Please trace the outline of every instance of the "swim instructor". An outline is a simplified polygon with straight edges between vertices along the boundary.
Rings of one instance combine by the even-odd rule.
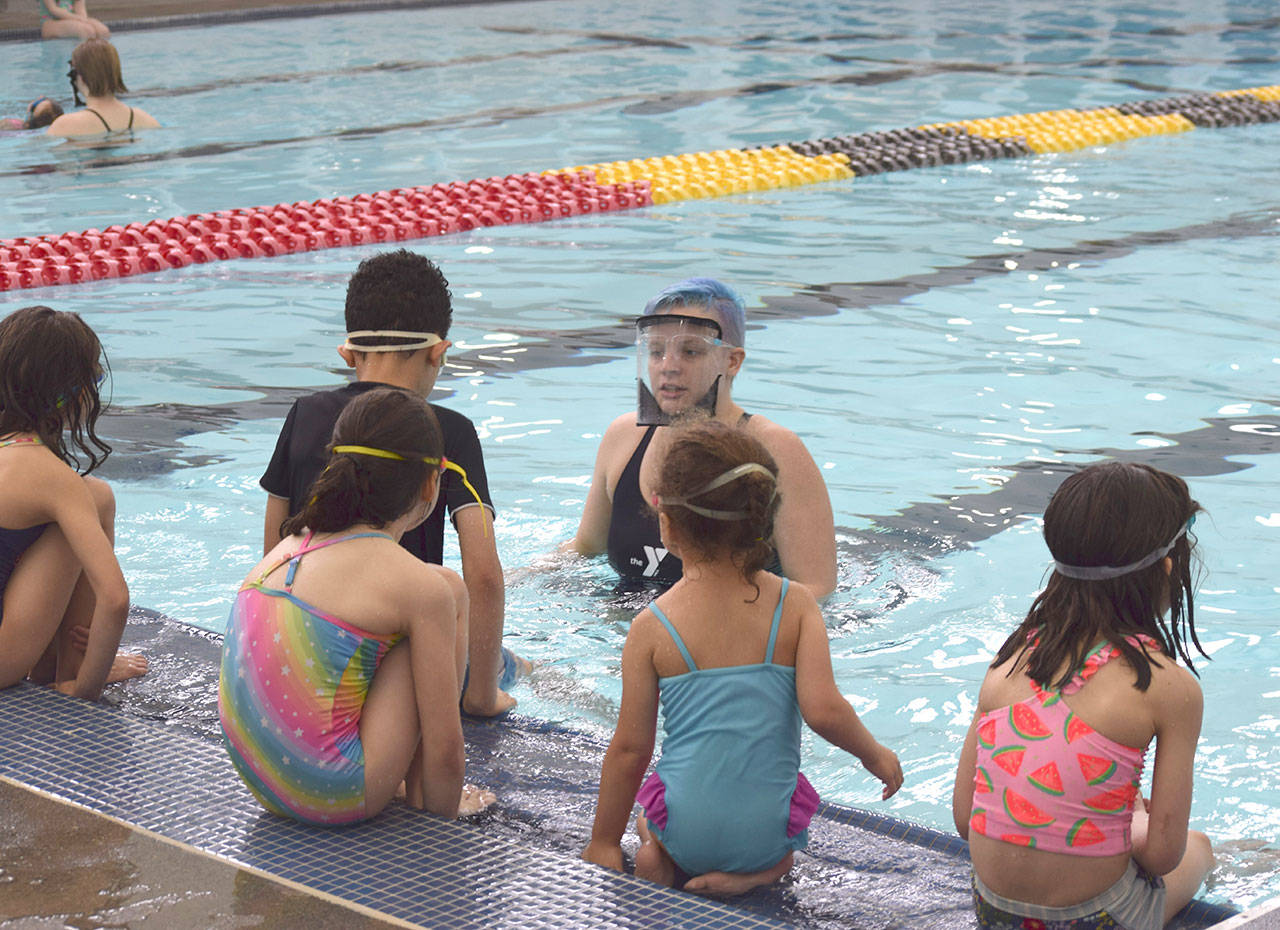
[[[808,450],[794,433],[763,416],[746,412],[732,399],[731,386],[744,361],[745,306],[738,294],[725,284],[710,278],[693,278],[667,287],[649,302],[637,322],[637,410],[617,417],[606,430],[598,451],[590,487],[577,533],[563,548],[588,557],[607,551],[610,563],[624,580],[669,585],[681,578],[682,562],[661,544],[656,515],[649,506],[659,468],[666,423],[697,410],[730,425],[739,425],[763,444],[779,465],[778,493],[780,500],[773,539],[781,574],[809,588],[819,598],[831,593],[837,583],[833,514],[825,483]]]

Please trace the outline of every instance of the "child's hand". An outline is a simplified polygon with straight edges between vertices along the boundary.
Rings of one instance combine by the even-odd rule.
[[[497,796],[491,791],[468,784],[463,785],[458,812],[459,817],[469,816],[481,813],[495,802]]]
[[[882,745],[877,744],[875,750],[866,758],[862,760],[864,768],[884,783],[885,787],[882,792],[882,799],[887,799],[897,792],[903,783],[904,777],[900,762],[896,754]]]
[[[615,870],[620,872],[624,870],[622,850],[620,844],[612,844],[592,840],[584,850],[582,854],[583,859],[594,864]]]

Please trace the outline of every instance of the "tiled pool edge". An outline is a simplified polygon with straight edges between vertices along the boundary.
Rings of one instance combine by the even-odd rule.
[[[393,918],[427,926],[474,927],[500,925],[514,913],[517,927],[779,927],[797,924],[676,892],[592,867],[564,854],[522,846],[467,825],[444,821],[399,806],[385,813],[372,825],[341,830],[310,828],[263,814],[244,792],[216,742],[171,727],[123,715],[111,707],[68,699],[44,689],[25,685],[0,693],[0,773],[16,782],[232,863]],[[824,804],[820,817],[951,856],[967,857],[967,847],[959,837],[869,811]],[[1222,908],[1196,901],[1173,924],[1240,930],[1277,930],[1276,923],[1240,921],[1240,915],[1221,921]]]
[[[170,728],[129,718],[105,706],[63,697],[47,689],[22,685],[0,693],[0,773],[17,782],[236,863],[414,924],[455,928],[524,927],[626,927],[775,928],[786,924],[704,899],[696,898],[572,859],[485,836],[480,829],[395,806],[370,824],[337,830],[309,827],[262,813],[240,786],[219,746]]]

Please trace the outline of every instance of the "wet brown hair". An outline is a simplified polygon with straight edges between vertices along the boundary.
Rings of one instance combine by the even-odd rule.
[[[659,500],[679,498],[706,509],[747,512],[744,519],[727,520],[710,518],[677,504],[660,504],[660,509],[685,544],[712,558],[727,554],[747,582],[771,562],[773,555],[772,535],[779,498],[776,493],[777,464],[763,445],[741,428],[701,418],[671,427],[656,490]],[[729,470],[749,462],[763,465],[775,478],[753,471],[705,493],[695,493]]]
[[[428,475],[441,469],[439,464],[427,464],[423,458],[441,459],[444,441],[436,417],[424,400],[404,390],[383,387],[360,395],[346,406],[337,420],[329,446],[330,462],[311,486],[309,502],[301,511],[285,520],[280,528],[283,536],[293,535],[305,528],[315,532],[335,532],[360,523],[383,527],[411,510]],[[334,446],[359,445],[402,455],[403,461],[357,453],[333,453]]]
[[[123,81],[120,62],[117,51],[111,43],[104,39],[92,38],[84,41],[75,48],[71,57],[71,65],[84,81],[90,95],[95,96],[104,96],[124,93],[128,90]]]
[[[1057,690],[1067,685],[1092,647],[1105,639],[1115,645],[1136,673],[1139,691],[1148,688],[1156,658],[1127,642],[1124,637],[1141,633],[1155,638],[1165,656],[1181,658],[1193,671],[1188,642],[1205,658],[1195,630],[1192,571],[1193,535],[1188,531],[1166,555],[1172,562],[1172,572],[1166,575],[1163,557],[1144,569],[1101,580],[1074,579],[1054,570],[1043,592],[1035,599],[1024,621],[1002,646],[991,666],[996,667],[1026,649],[1028,635],[1038,629],[1039,644],[1027,660],[1025,672],[1042,687]],[[1201,508],[1181,478],[1143,464],[1111,462],[1087,467],[1064,480],[1049,503],[1044,516],[1044,538],[1055,561],[1072,567],[1127,566],[1166,546]]]
[[[24,119],[23,128],[28,130],[46,127],[52,123],[56,118],[64,114],[64,110],[58,102],[49,98],[43,98]],[[40,109],[40,103],[46,103],[50,105],[39,113],[34,112]]]
[[[95,426],[102,409],[97,382],[98,376],[108,370],[99,340],[90,327],[76,313],[56,311],[46,306],[37,305],[18,309],[0,321],[0,436],[18,432],[33,432],[60,460],[88,475],[105,460],[112,448],[96,435]]]

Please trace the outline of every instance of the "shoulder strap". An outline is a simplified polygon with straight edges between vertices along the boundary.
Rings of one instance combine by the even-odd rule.
[[[128,124],[127,129],[132,129],[133,124],[134,120],[134,111],[132,107],[129,107],[129,120]]]
[[[94,109],[86,107],[86,111],[96,116],[100,121],[104,127],[105,130],[109,132],[112,131],[111,128],[105,119]]]
[[[772,665],[774,652],[782,614],[783,605],[789,586],[789,580],[785,576],[782,580],[781,591],[773,617],[764,663]]]
[[[1087,654],[1081,667],[1063,690],[1063,694],[1071,694],[1078,690],[1104,665],[1121,652],[1111,641],[1104,641]],[[1137,634],[1124,637],[1126,641],[1136,649],[1162,651],[1158,641],[1145,634]]]
[[[736,425],[739,427],[745,427],[752,417],[752,414],[744,411],[741,415]]]
[[[690,672],[698,670],[695,662],[673,625],[656,603],[649,604],[649,608],[664,625],[681,654]]]
[[[371,537],[391,538],[387,533],[369,532],[350,534],[334,538],[314,545],[309,545],[314,533],[309,532],[302,545],[296,552],[281,558],[271,565],[259,578],[259,585],[263,584],[268,576],[287,562],[289,566],[285,580],[285,590],[290,592],[302,556],[310,552],[325,548],[334,544],[356,538]]]

